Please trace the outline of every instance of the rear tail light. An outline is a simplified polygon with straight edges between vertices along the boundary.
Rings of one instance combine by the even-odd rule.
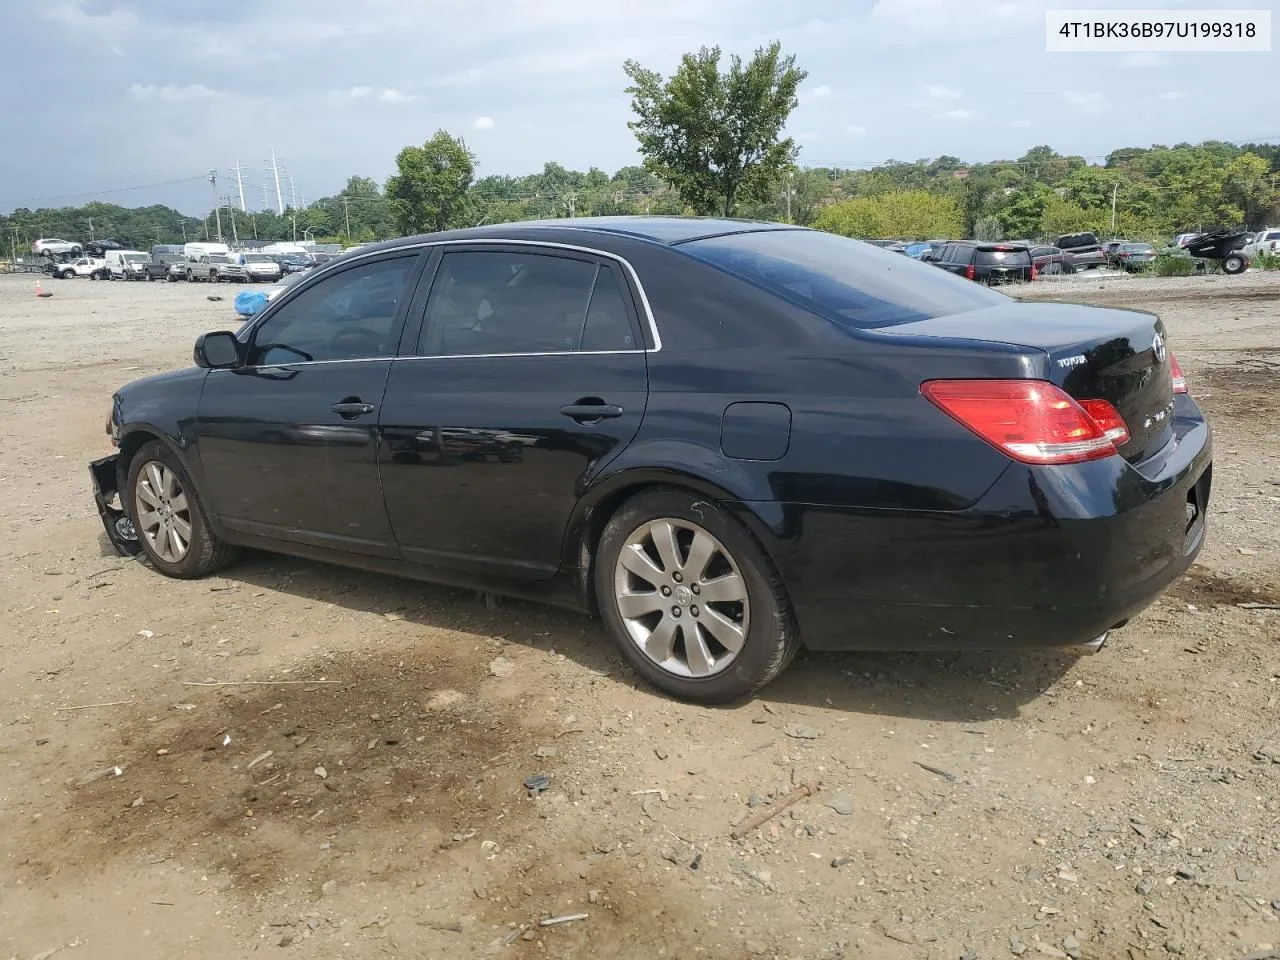
[[[1175,357],[1170,353],[1170,370],[1174,394],[1184,394],[1188,393],[1185,377]]]
[[[1106,400],[1087,400],[1079,403],[1058,387],[1041,380],[932,380],[921,384],[921,393],[952,418],[1015,460],[1032,464],[1069,464],[1101,459],[1117,453],[1116,445],[1128,440],[1128,430],[1118,412]]]
[[[974,264],[971,263],[966,266],[965,273],[965,278],[971,281],[975,279],[976,273]]]
[[[1105,436],[1117,447],[1122,445],[1130,440],[1130,435],[1126,423],[1111,403],[1103,399],[1084,399],[1077,402],[1081,407],[1102,430]]]
[[[1030,279],[1034,280],[1038,277],[1038,272],[1036,267],[1034,263],[1033,263],[1030,270]]]

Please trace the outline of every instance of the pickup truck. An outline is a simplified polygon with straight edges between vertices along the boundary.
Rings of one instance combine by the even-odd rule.
[[[186,272],[187,260],[180,254],[167,254],[163,253],[152,255],[143,265],[147,281],[166,280],[170,282],[186,279]]]
[[[94,280],[106,280],[110,278],[110,273],[105,261],[96,258],[82,257],[73,261],[56,264],[52,272],[53,277],[64,279],[71,279],[77,277],[87,277]]]
[[[190,281],[202,280],[211,282],[228,281],[247,282],[249,278],[245,268],[227,256],[218,254],[211,254],[188,259],[186,266],[186,279]]]

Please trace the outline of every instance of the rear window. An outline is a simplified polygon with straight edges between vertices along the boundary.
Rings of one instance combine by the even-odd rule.
[[[1269,241],[1272,240],[1280,240],[1280,231],[1271,231],[1267,232],[1264,239]]]
[[[1134,243],[1120,244],[1120,250],[1127,252],[1132,252],[1149,253],[1154,252],[1154,248],[1150,244]]]
[[[869,244],[814,230],[767,230],[696,240],[678,245],[683,252],[769,290],[846,327],[873,328],[972,311],[1008,301],[1005,296],[931,266]]]
[[[1068,235],[1061,237],[1056,245],[1061,248],[1066,248],[1093,245],[1099,244],[1098,238],[1093,233],[1080,233],[1082,234]]]
[[[1031,262],[1030,253],[1024,248],[997,248],[979,248],[974,262],[979,265],[1010,266],[1025,266]]]

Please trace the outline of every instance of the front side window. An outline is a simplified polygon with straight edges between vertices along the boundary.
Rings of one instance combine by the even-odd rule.
[[[398,345],[397,314],[407,293],[408,281],[417,255],[410,255],[361,265],[329,276],[295,296],[269,315],[254,333],[250,365],[267,365],[317,361],[349,360],[393,356]]]
[[[591,261],[541,253],[494,251],[454,251],[443,255],[432,287],[418,353],[425,356],[465,356],[500,354],[526,354],[633,349],[635,344],[622,287],[613,269]]]
[[[1004,296],[904,256],[832,234],[810,230],[762,230],[696,240],[680,244],[677,248],[743,279],[758,284],[817,313],[844,327],[879,327],[979,309],[1008,301]]]

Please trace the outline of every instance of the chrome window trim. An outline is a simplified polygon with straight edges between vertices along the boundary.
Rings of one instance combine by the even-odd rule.
[[[345,255],[332,262],[348,263],[367,258],[375,258],[387,254],[417,250],[429,247],[460,245],[507,245],[540,247],[581,253],[609,259],[624,266],[638,293],[647,325],[653,341],[653,347],[630,351],[600,351],[605,352],[659,352],[662,347],[661,338],[647,294],[634,267],[625,257],[609,251],[578,245],[552,241],[496,238],[421,241],[366,252],[362,251],[348,259]],[[555,355],[559,351],[551,354],[534,353],[488,354],[482,356],[524,356]],[[407,356],[397,359],[412,359]]]
[[[645,349],[629,349],[624,350],[572,351],[555,351],[522,353],[462,354],[386,356],[367,357],[314,361],[297,361],[269,364],[247,365],[237,368],[218,368],[209,373],[232,372],[239,370],[289,369],[300,367],[334,364],[417,361],[422,360],[452,360],[549,357],[556,356],[574,357],[579,356],[605,356],[643,354],[653,352]]]

